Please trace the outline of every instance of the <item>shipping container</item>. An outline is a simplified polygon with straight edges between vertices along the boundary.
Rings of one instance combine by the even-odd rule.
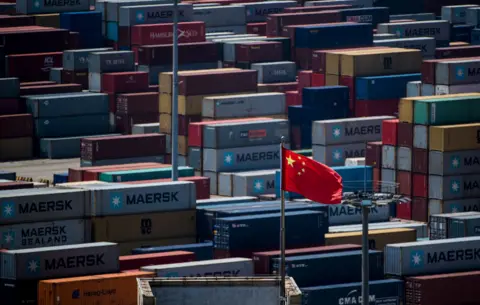
[[[293,62],[281,61],[279,62],[256,63],[251,65],[251,70],[258,70],[258,83],[270,83],[293,82],[296,80],[296,64]]]
[[[441,48],[437,48],[435,51],[435,58],[439,59],[452,58],[472,57],[479,56],[480,54],[480,46],[476,45],[468,45],[466,46],[453,46]]]
[[[478,140],[478,129],[480,128],[480,124],[464,124],[462,125],[436,126],[429,127],[429,149],[444,152],[464,150],[470,150],[479,148],[480,144]]]
[[[104,51],[102,52],[92,52],[88,54],[88,69],[89,73],[97,73],[95,74],[105,73],[131,71],[135,71],[135,66],[134,53],[131,51]]]
[[[185,65],[189,64],[212,63],[220,59],[217,45],[212,42],[197,42],[193,43],[182,43],[178,45],[179,62]],[[153,69],[154,66],[168,66],[166,72],[171,70],[171,59],[166,55],[172,53],[172,44],[162,44],[158,45],[145,45],[137,47],[136,57],[139,65],[147,65],[149,70]],[[215,70],[213,66],[210,70]],[[199,70],[197,66],[195,70]]]
[[[173,24],[167,23],[160,23],[158,24],[144,24],[132,26],[130,30],[131,40],[132,45],[146,45],[169,44],[173,43]],[[178,42],[183,43],[200,42],[205,41],[205,23],[198,21],[193,22],[182,22],[178,24]]]
[[[195,260],[199,261],[208,260],[213,260],[213,242],[204,242],[206,243],[201,243],[181,245],[174,245],[155,247],[144,247],[140,248],[132,249],[132,254],[137,255],[157,253],[161,253],[175,251],[180,251],[193,252],[195,255]]]
[[[192,20],[200,21],[204,22],[207,28],[212,27],[220,27],[240,25],[244,25],[247,23],[246,18],[246,10],[245,6],[241,5],[231,4],[233,5],[221,6],[217,6],[197,7],[193,8]]]
[[[195,260],[195,254],[191,252],[183,251],[172,251],[170,252],[158,253],[120,256],[119,261],[121,271],[132,270],[139,269],[146,266],[158,265],[178,263],[189,262]]]
[[[356,158],[365,157],[365,142],[356,143],[324,146],[322,145],[312,145],[313,152],[313,156],[314,160],[329,166],[341,166],[345,164],[345,160],[349,158]],[[377,140],[379,140],[379,134]]]
[[[429,200],[429,205],[428,209],[430,214],[449,213],[453,213],[473,211],[480,211],[480,198],[473,198],[471,199],[448,200],[444,201],[432,199]]]
[[[26,280],[32,280],[78,276],[107,273],[119,272],[119,253],[118,245],[114,243],[104,242],[91,243],[50,247],[45,247],[34,249],[12,250],[6,251],[1,254],[5,266],[1,270],[1,279]]]
[[[128,27],[140,24],[172,23],[173,21],[174,9],[172,4],[147,4],[145,5],[137,5],[123,6],[119,8],[118,21],[118,27]],[[178,6],[179,12],[178,21],[180,22],[193,21],[193,8],[192,4],[183,3]]]
[[[52,1],[47,1],[43,2],[41,1],[35,2],[31,2],[24,0],[20,0],[16,5],[16,12],[20,14],[26,14],[24,15],[34,14],[38,14],[61,13],[65,12],[88,11],[90,8],[90,2],[87,0],[79,0],[72,3],[64,4],[59,3]]]
[[[107,93],[125,93],[147,91],[149,83],[148,78],[148,72],[138,71],[136,72],[123,72],[105,73],[101,75],[101,80],[98,84],[94,84],[89,81],[89,90],[93,91],[98,88],[98,90]]]
[[[202,199],[206,199],[210,198],[210,181],[208,177],[193,176],[191,177],[179,177],[177,181],[189,181],[195,183],[196,191],[196,197],[197,201]],[[129,184],[151,184],[163,182],[168,182],[172,181],[170,177],[169,179],[145,180],[139,181],[123,182]]]
[[[262,2],[244,3],[246,14],[246,23],[259,22],[265,22],[268,15],[282,13],[285,8],[291,8],[297,6],[297,1],[264,1]]]
[[[452,199],[471,198],[479,197],[478,185],[480,179],[480,175],[476,174],[472,174],[468,175],[446,176],[438,176],[430,175],[428,184],[429,190],[429,198],[433,199],[448,200]]]
[[[417,230],[412,228],[403,228],[381,229],[369,228],[369,249],[383,251],[386,245],[392,243],[399,243],[412,242],[417,240]],[[326,245],[339,245],[348,243],[351,244],[361,244],[362,231],[355,231],[357,232],[333,233],[329,233],[325,235],[325,241]]]
[[[275,194],[275,170],[262,170],[258,171],[243,172],[231,173],[220,173],[218,179],[218,194],[221,196],[230,196],[234,197],[241,196],[257,196],[267,194]]]
[[[5,72],[7,77],[14,76],[20,79],[20,81],[29,81],[48,80],[49,78],[50,69],[53,68],[61,67],[62,63],[62,52],[51,52],[47,53],[21,54],[8,55],[5,58],[6,71]]]
[[[95,48],[93,49],[66,50],[63,53],[63,69],[69,71],[88,71],[88,61],[89,53],[94,52],[112,51],[112,48]]]
[[[385,249],[385,274],[400,276],[405,276],[420,275],[467,271],[478,268],[479,263],[474,252],[480,242],[480,237],[470,237],[466,238],[462,238],[442,240],[425,241],[387,245]]]
[[[435,84],[440,85],[455,85],[464,84],[477,83],[480,79],[477,75],[476,72],[480,66],[480,60],[476,59],[470,59],[466,58],[464,59],[458,58],[447,61],[440,61],[435,64]]]
[[[133,169],[116,171],[106,172],[100,173],[99,178],[100,181],[111,182],[127,182],[144,180],[167,179],[171,174],[172,169],[169,165],[168,167],[157,168],[137,169]],[[185,166],[181,166],[178,168],[179,176],[184,177],[194,176],[194,169],[190,167]]]
[[[289,25],[304,24],[310,24],[327,23],[340,22],[341,20],[340,11],[330,11],[320,12],[316,11],[316,12],[289,13],[272,14],[266,17],[267,25],[267,36],[273,37],[280,36],[282,28]]]
[[[182,74],[179,75],[179,95],[203,95],[215,93],[224,93],[243,92],[256,91],[257,83],[257,71],[253,70],[221,71],[214,73],[215,69],[201,74],[192,74],[188,75]],[[213,83],[217,84],[214,88],[207,85]]]
[[[123,164],[132,164],[137,163],[150,162],[165,163],[166,159],[166,155],[161,155],[159,156],[136,157],[130,158],[112,159],[108,159],[95,161],[91,161],[80,159],[80,166],[85,167],[92,167],[103,166]],[[169,167],[164,165],[163,167]]]
[[[228,258],[226,259],[220,259],[191,262],[171,264],[152,266],[142,267],[141,271],[155,272],[157,277],[221,277],[254,276],[254,268],[252,259],[242,258]]]
[[[452,238],[469,237],[476,236],[480,235],[479,225],[480,223],[480,213],[479,215],[454,217],[448,219],[448,238]]]
[[[374,230],[395,229],[399,228],[414,229],[416,230],[417,239],[420,238],[428,238],[428,231],[427,224],[420,222],[411,222],[395,221],[393,220],[388,222],[370,223],[369,226],[369,230]],[[357,225],[329,226],[329,233],[340,233],[362,231],[362,224],[355,224]]]
[[[401,171],[408,171],[408,172],[412,171],[412,151],[410,148],[406,147],[397,147],[396,155],[397,163],[396,168]]]
[[[356,100],[379,100],[396,99],[405,97],[407,83],[413,81],[417,81],[421,79],[421,73],[414,73],[412,74],[388,75],[383,76],[361,77],[356,78],[355,88],[356,96],[355,95]]]
[[[34,186],[33,182],[15,181],[10,180],[6,180],[0,179],[0,190],[5,190],[24,189],[33,188]]]
[[[457,211],[453,213],[435,214],[430,214],[429,221],[430,236],[428,237],[432,240],[444,239],[448,239],[450,235],[450,227],[451,223],[450,219],[455,218],[469,216],[479,216],[480,213],[472,211],[470,212],[461,212]]]
[[[434,37],[436,41],[438,47],[444,47],[448,46],[450,38],[450,23],[446,20],[430,20],[426,21],[400,22],[379,24],[377,28],[378,33],[392,33],[397,35],[397,37]]]
[[[371,166],[375,168],[381,168],[382,158],[382,142],[368,142],[366,145],[365,159],[365,163],[367,166]]]
[[[431,59],[435,58],[436,46],[436,40],[432,37],[424,37],[402,38],[396,38],[393,33],[394,37],[388,39],[376,40],[375,41],[376,37],[374,37],[374,45],[377,46],[392,47],[401,48],[416,49],[421,50],[423,58],[427,59]]]
[[[295,34],[293,43],[296,48],[325,49],[334,48],[365,47],[371,46],[373,42],[373,33],[370,19],[369,23],[357,23],[353,22],[337,23],[318,25],[303,25],[294,28]],[[340,14],[349,15],[353,13],[347,9],[340,12]],[[349,21],[347,16],[342,16]],[[348,16],[351,17],[361,17],[359,16]]]
[[[443,176],[452,175],[471,174],[480,173],[480,153],[476,150],[468,150],[464,151],[456,151],[450,152],[430,151],[429,154],[429,171],[431,175],[438,175]]]

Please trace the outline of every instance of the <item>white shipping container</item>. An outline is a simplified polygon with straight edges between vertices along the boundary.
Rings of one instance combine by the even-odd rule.
[[[382,168],[395,170],[396,168],[396,146],[384,145],[382,147]]]
[[[420,125],[414,125],[413,136],[413,147],[416,148],[424,149],[428,149],[428,144],[429,144],[428,140],[429,138],[428,133],[429,131],[428,126]]]
[[[474,83],[476,84],[455,85],[447,86],[449,85],[439,85],[435,86],[435,95],[440,95],[455,94],[464,93],[479,92],[480,90],[480,83]]]
[[[397,168],[398,170],[407,171],[412,171],[412,152],[410,148],[406,147],[398,147],[397,150]]]
[[[422,92],[422,96],[434,96],[435,94],[435,86],[431,84],[427,84],[423,83],[422,86],[421,90]]]
[[[381,191],[384,192],[391,193],[393,189],[397,189],[395,188],[396,182],[396,174],[395,170],[382,168],[381,171]]]
[[[413,81],[407,83],[407,97],[414,97],[421,96],[422,94],[422,82],[420,81]]]

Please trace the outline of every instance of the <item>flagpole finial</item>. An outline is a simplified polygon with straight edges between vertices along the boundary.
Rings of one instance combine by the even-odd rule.
[[[281,145],[283,148],[285,141],[285,136],[281,136]]]

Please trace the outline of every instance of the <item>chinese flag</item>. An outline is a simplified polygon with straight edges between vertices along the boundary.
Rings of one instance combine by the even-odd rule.
[[[301,155],[295,153],[282,147],[282,190],[300,194],[309,199],[316,202],[326,204],[337,204],[341,203],[343,189],[341,176],[331,168],[325,165]]]

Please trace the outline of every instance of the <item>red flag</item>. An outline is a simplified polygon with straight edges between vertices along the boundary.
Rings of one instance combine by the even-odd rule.
[[[337,204],[341,203],[343,189],[341,176],[331,168],[325,165],[301,155],[295,153],[282,147],[282,190],[300,194],[309,199],[316,202],[326,204]]]

